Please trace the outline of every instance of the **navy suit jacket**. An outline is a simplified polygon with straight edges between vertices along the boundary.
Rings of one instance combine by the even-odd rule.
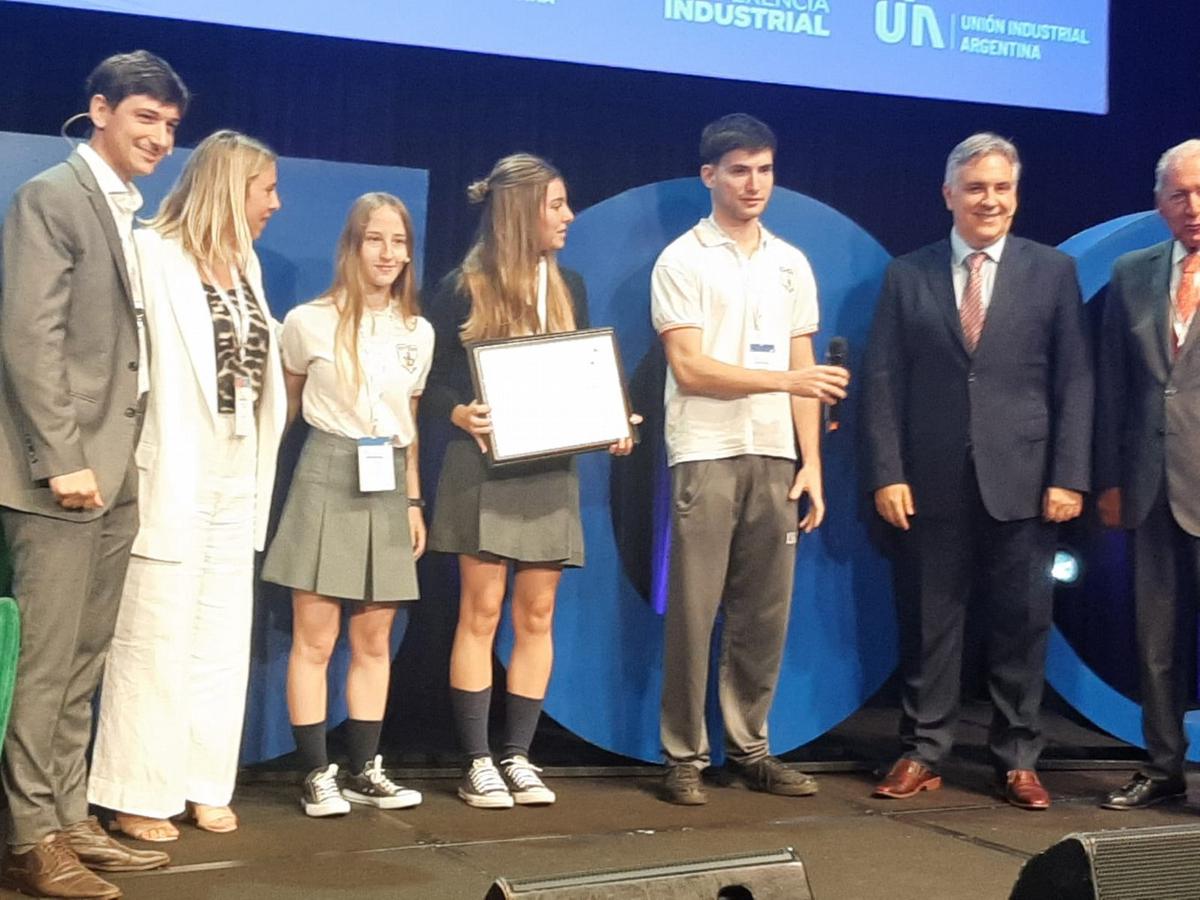
[[[1177,358],[1173,351],[1174,342],[1169,315],[1172,240],[1124,255],[1115,263],[1105,305],[1098,364],[1097,438],[1096,443],[1097,489],[1122,488],[1122,524],[1128,528],[1140,527],[1166,480],[1167,498],[1176,521],[1188,533],[1200,537],[1200,353],[1195,346],[1200,337],[1200,320],[1194,320]]]
[[[1010,235],[1000,260],[980,341],[973,355],[966,350],[952,282],[950,241],[945,239],[894,260],[887,269],[864,362],[863,475],[867,491],[898,482],[911,485],[917,516],[947,517],[962,509],[966,466],[973,460],[982,501],[990,517],[1006,522],[1040,516],[1045,488],[1053,486],[1082,491],[1089,489],[1093,398],[1093,378],[1083,310],[1073,259],[1054,249]]]

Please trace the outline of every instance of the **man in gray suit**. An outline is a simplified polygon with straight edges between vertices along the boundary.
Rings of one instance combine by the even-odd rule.
[[[132,219],[142,200],[131,179],[151,173],[173,146],[175,130],[188,102],[187,88],[166,62],[142,50],[105,59],[87,80],[92,137],[63,162],[34,177],[17,191],[0,232],[0,521],[12,555],[14,592],[22,614],[22,648],[3,763],[3,779],[9,803],[8,851],[0,873],[9,887],[40,896],[114,898],[121,891],[92,871],[133,871],[167,864],[165,853],[132,850],[113,841],[87,812],[85,755],[91,727],[91,706],[113,630],[131,545],[138,525],[133,449],[140,426],[148,350],[142,335],[137,263],[131,240]]]
[[[1115,263],[1104,309],[1098,365],[1096,468],[1099,513],[1105,526],[1132,529],[1136,626],[1144,736],[1149,760],[1129,782],[1106,797],[1102,805],[1111,809],[1137,809],[1185,795],[1184,762],[1187,743],[1182,720],[1194,687],[1196,609],[1200,555],[1200,354],[1192,319],[1200,294],[1200,140],[1190,140],[1165,151],[1156,168],[1156,207],[1174,236],[1168,241],[1124,255]]]

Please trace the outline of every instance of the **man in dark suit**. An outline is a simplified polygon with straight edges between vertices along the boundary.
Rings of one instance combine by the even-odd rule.
[[[1192,319],[1200,294],[1200,140],[1190,140],[1167,151],[1157,164],[1155,189],[1157,209],[1174,235],[1169,241],[1121,256],[1115,264],[1105,303],[1097,372],[1096,480],[1099,512],[1105,526],[1132,529],[1135,600],[1143,729],[1149,760],[1130,782],[1108,795],[1102,805],[1111,809],[1135,809],[1183,795],[1186,740],[1182,720],[1194,686],[1197,587],[1200,568],[1200,362]]]
[[[1004,797],[1014,806],[1044,810],[1051,802],[1034,769],[1041,749],[1039,722],[1046,642],[1052,619],[1051,567],[1057,523],[1078,516],[1089,478],[1093,385],[1080,295],[1073,263],[1064,253],[1009,234],[1016,208],[1020,162],[1014,145],[992,134],[977,134],[960,143],[949,156],[942,193],[954,222],[950,237],[894,260],[887,270],[873,325],[864,371],[864,477],[880,517],[900,531],[897,589],[902,647],[902,755],[876,789],[876,797],[903,798],[940,787],[939,768],[951,750],[958,711],[965,616],[974,584],[984,589],[989,692],[995,708],[988,742]]]
[[[166,853],[133,850],[113,841],[87,812],[85,754],[91,731],[91,706],[113,631],[131,546],[137,527],[137,473],[131,458],[141,419],[148,349],[142,334],[136,259],[131,242],[132,218],[142,201],[132,178],[150,173],[173,146],[175,129],[187,105],[187,89],[166,62],[142,50],[105,59],[87,80],[92,137],[63,162],[34,177],[17,191],[0,230],[0,522],[12,555],[14,592],[22,615],[22,645],[3,763],[3,779],[8,801],[8,851],[0,872],[7,886],[42,897],[119,897],[119,889],[91,871],[133,871],[167,864]]]

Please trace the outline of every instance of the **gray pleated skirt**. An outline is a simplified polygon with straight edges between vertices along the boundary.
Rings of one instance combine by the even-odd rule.
[[[366,602],[392,602],[418,599],[419,592],[409,526],[405,450],[395,450],[396,491],[362,492],[358,488],[357,441],[313,428],[304,443],[278,527],[264,563],[262,578],[266,581],[335,598]]]
[[[450,440],[439,479],[428,549],[442,552],[577,567],[585,564],[577,469],[574,457],[489,469],[485,458],[472,440]]]

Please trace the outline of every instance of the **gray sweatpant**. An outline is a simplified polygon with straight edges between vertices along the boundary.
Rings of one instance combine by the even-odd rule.
[[[795,473],[794,461],[750,454],[726,459],[683,462],[672,467],[673,505],[668,607],[666,615],[660,735],[667,763],[706,767],[711,759],[705,712],[711,638],[718,609],[724,609],[724,624],[719,656],[719,700],[724,723],[727,756],[748,763],[769,755],[766,721],[778,679],[791,604],[797,532],[797,503],[787,498]]]

